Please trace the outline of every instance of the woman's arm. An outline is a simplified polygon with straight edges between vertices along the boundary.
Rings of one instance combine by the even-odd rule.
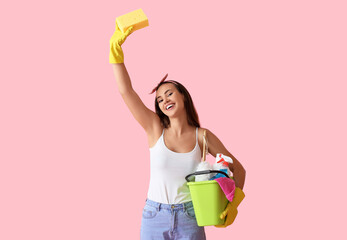
[[[109,63],[111,63],[116,80],[119,91],[124,101],[128,107],[134,117],[140,124],[144,128],[147,133],[150,133],[153,129],[160,121],[159,117],[152,111],[145,106],[142,101],[134,90],[132,86],[130,78],[128,73],[124,64],[124,54],[121,46],[129,35],[132,33],[133,27],[128,28],[125,33],[121,32],[117,24],[116,23],[116,28],[110,40],[110,44]]]
[[[233,175],[236,187],[243,189],[245,181],[246,172],[241,163],[227,150],[223,144],[212,132],[207,129],[206,128],[206,132],[208,143],[208,149],[209,153],[215,157],[217,153],[221,153],[232,158],[233,162],[233,164],[229,164],[229,168]]]
[[[113,69],[114,74],[120,94],[125,94],[125,93],[130,91],[133,90],[130,78],[124,63],[114,63],[116,64],[111,64]]]
[[[160,126],[160,120],[158,116],[151,110],[146,107],[138,95],[134,90],[132,86],[130,78],[124,63],[117,63],[112,65],[114,74],[117,83],[118,89],[124,101],[134,117],[145,130],[147,133],[151,132],[156,124]]]

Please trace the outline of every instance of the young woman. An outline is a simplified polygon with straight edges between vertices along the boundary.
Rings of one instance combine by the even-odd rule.
[[[202,158],[203,134],[205,129],[208,142],[208,152],[215,157],[218,152],[233,158],[233,163],[229,167],[234,177],[236,188],[234,199],[241,198],[243,188],[245,179],[245,170],[239,161],[226,149],[222,143],[210,130],[200,127],[199,119],[189,92],[183,85],[176,81],[166,80],[167,74],[151,93],[156,92],[155,103],[155,113],[146,107],[132,87],[131,81],[125,66],[123,53],[121,46],[132,31],[131,27],[123,34],[116,25],[116,30],[110,40],[110,50],[109,61],[112,65],[120,94],[134,117],[143,128],[147,134],[150,151],[150,181],[146,203],[143,210],[141,226],[141,239],[192,239],[201,240],[206,239],[204,228],[197,225],[189,191],[186,183],[185,176],[195,171]],[[229,204],[220,217],[226,218],[225,224],[217,227],[225,227],[231,224],[237,213],[237,204]]]

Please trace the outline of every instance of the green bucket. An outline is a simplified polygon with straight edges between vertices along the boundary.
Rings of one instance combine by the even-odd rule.
[[[228,200],[219,185],[217,181],[213,180],[196,182],[191,182],[189,179],[190,176],[212,173],[221,173],[229,177],[227,174],[221,171],[213,170],[208,170],[206,171],[200,171],[190,174],[186,176],[187,184],[189,188],[193,205],[198,226],[204,226],[219,225],[224,224],[225,219],[220,219],[220,214],[225,210]]]

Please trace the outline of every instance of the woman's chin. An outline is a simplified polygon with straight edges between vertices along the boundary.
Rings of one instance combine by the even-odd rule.
[[[166,112],[166,115],[170,118],[176,118],[180,116],[181,115],[179,111],[178,110],[177,112],[175,108],[174,111],[173,109],[171,113],[171,111]]]

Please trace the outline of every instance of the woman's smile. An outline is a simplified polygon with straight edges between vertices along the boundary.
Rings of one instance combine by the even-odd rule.
[[[165,108],[167,111],[171,111],[175,106],[175,104],[173,103],[169,103],[171,104],[167,104]]]

